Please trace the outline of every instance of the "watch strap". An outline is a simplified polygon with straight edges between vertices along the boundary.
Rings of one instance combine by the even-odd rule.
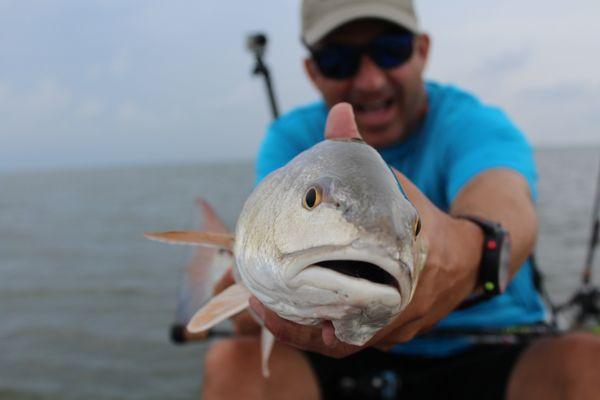
[[[482,229],[484,236],[482,253],[479,267],[478,284],[481,285],[483,292],[481,296],[485,299],[501,294],[501,286],[499,280],[500,256],[501,246],[504,244],[499,241],[506,240],[506,234],[498,238],[498,232],[505,232],[501,225],[476,216],[468,215],[461,215],[457,218],[466,219],[476,224]]]

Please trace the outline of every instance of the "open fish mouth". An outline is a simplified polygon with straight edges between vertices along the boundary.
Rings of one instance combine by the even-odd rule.
[[[354,245],[335,248],[331,246],[325,246],[312,248],[307,252],[303,251],[287,254],[290,260],[283,272],[282,277],[284,284],[290,289],[298,289],[303,286],[317,291],[312,293],[331,293],[336,296],[340,296],[353,304],[365,305],[376,298],[384,304],[394,307],[406,297],[405,293],[410,293],[410,281],[407,268],[401,260],[386,256],[390,253],[383,247],[368,243],[358,246]],[[327,299],[314,297],[306,300],[327,302]]]
[[[314,316],[315,311],[321,318],[334,320],[346,318],[351,309],[371,315],[382,307],[388,310],[397,310],[401,305],[407,291],[402,272],[397,279],[391,272],[400,266],[393,265],[391,260],[387,265],[385,260],[374,260],[372,256],[366,259],[347,257],[344,253],[341,258],[333,257],[324,259],[319,257],[304,263],[290,279],[286,280],[286,286],[294,291],[289,293],[296,299],[291,301],[296,307],[301,299],[301,308],[306,309],[300,313],[308,312],[307,316]]]
[[[376,264],[364,261],[339,259],[341,260],[325,260],[314,263],[306,268],[318,267],[335,271],[335,272],[354,278],[363,279],[374,283],[393,287],[400,292],[399,282],[391,274]]]

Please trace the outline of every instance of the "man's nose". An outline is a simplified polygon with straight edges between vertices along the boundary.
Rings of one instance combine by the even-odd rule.
[[[363,91],[376,91],[382,88],[385,84],[386,79],[384,71],[380,67],[375,64],[371,58],[364,54],[361,56],[361,62],[357,73],[354,78],[354,83],[355,89]]]

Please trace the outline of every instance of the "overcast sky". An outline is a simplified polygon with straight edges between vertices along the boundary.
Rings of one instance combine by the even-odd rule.
[[[0,0],[0,171],[10,169],[172,162],[191,162],[253,157],[270,117],[262,81],[249,75],[254,61],[245,49],[245,35],[261,29],[270,36],[267,60],[272,69],[278,98],[283,111],[318,98],[300,68],[304,51],[299,43],[299,4],[297,0],[263,0],[226,2],[218,0],[172,1],[79,0],[63,1]],[[596,0],[553,1],[531,0],[416,0],[422,25],[433,37],[432,57],[426,77],[455,84],[476,93],[486,102],[502,106],[536,145],[600,144],[600,2]]]

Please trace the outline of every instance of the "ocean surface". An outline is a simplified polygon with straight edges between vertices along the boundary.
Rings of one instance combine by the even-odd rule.
[[[200,195],[209,200],[231,228],[252,185],[252,163],[229,163],[32,172],[0,174],[0,399],[196,399],[200,390],[203,355],[207,344],[176,346],[168,341],[168,328],[173,321],[183,268],[191,253],[186,247],[161,245],[142,238],[142,232],[150,230],[191,229],[195,214],[194,199]],[[547,288],[556,303],[566,299],[578,285],[591,225],[590,217],[600,156],[600,147],[560,149],[539,149],[536,156],[540,174],[538,210],[541,224],[537,253],[539,263],[546,276]]]

